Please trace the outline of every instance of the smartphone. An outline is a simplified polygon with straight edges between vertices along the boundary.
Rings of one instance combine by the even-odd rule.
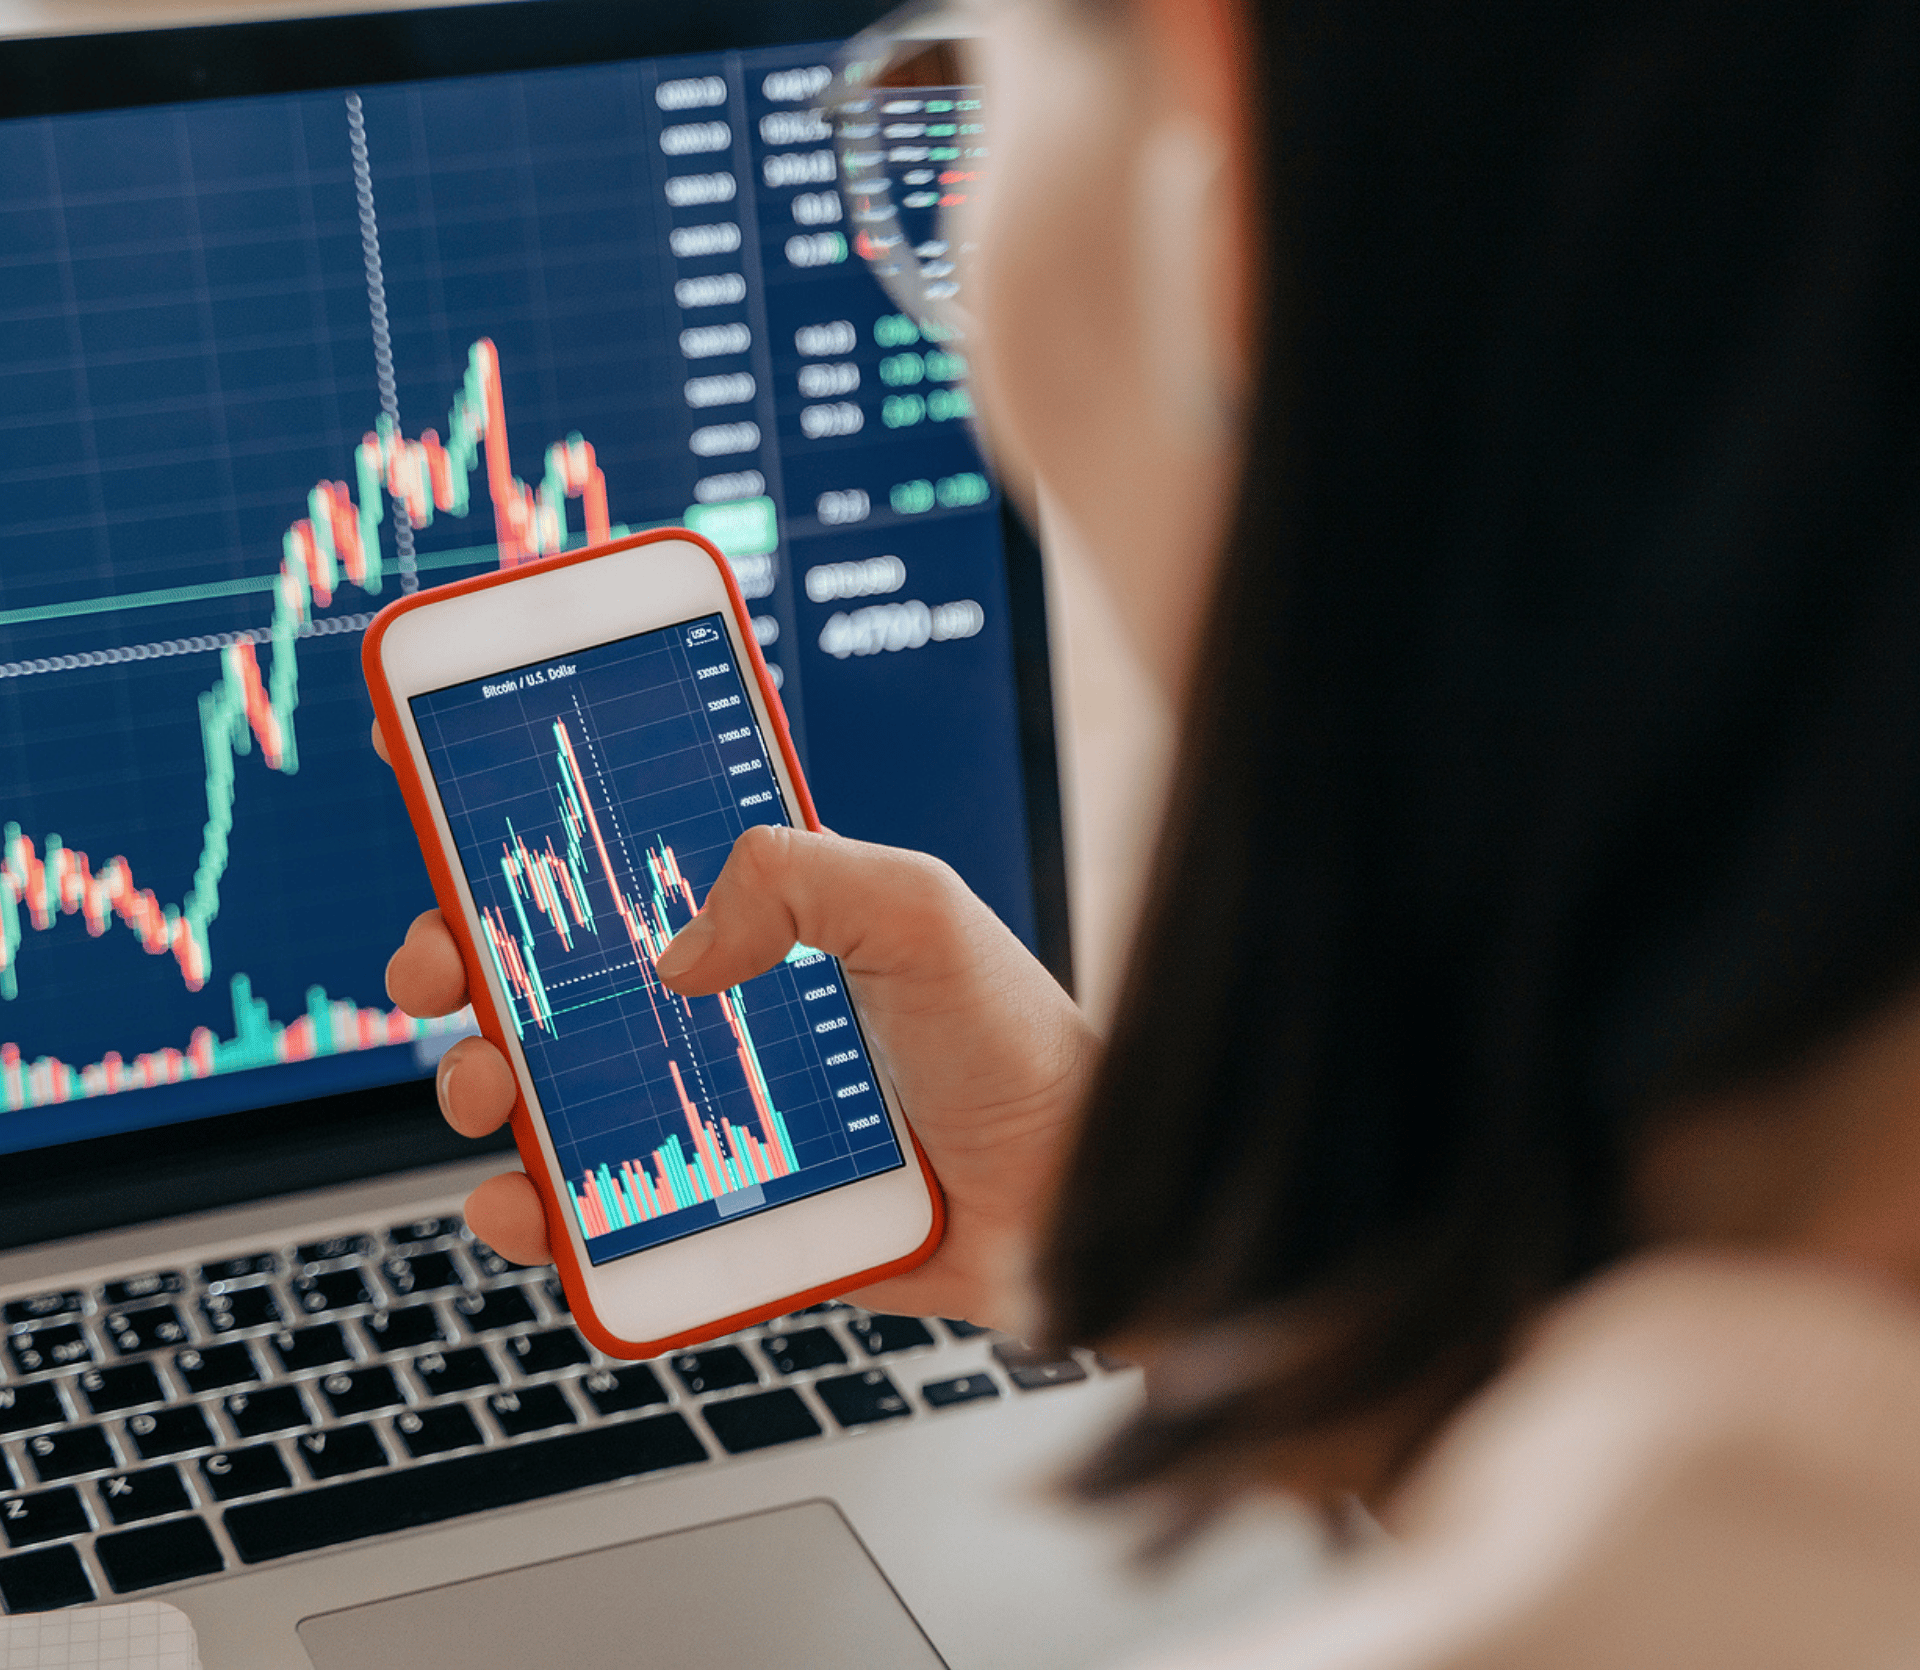
[[[445,917],[461,946],[479,1028],[511,1061],[519,1092],[511,1123],[526,1171],[541,1194],[558,1267],[578,1326],[605,1353],[646,1357],[763,1320],[912,1267],[931,1253],[943,1229],[940,1193],[869,1042],[836,959],[800,943],[771,971],[710,997],[683,999],[661,985],[653,961],[700,907],[740,833],[754,825],[819,826],[731,566],[691,531],[659,530],[409,596],[383,609],[366,631],[362,660],[379,724]]]

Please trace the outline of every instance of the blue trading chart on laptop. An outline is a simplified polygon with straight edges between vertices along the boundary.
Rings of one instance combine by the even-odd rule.
[[[1036,935],[1000,507],[968,432],[962,360],[890,308],[849,248],[827,129],[813,110],[829,49],[787,48],[6,120],[0,138],[0,1153],[421,1077],[451,1028],[397,1013],[383,995],[384,960],[431,894],[395,790],[370,750],[358,638],[373,612],[396,595],[653,525],[685,522],[729,554],[750,603],[825,822],[846,833],[940,853],[1031,943]],[[900,142],[922,149],[928,190],[966,169],[964,112],[928,110]]]

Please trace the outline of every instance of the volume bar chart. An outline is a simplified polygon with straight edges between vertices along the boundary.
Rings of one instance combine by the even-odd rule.
[[[465,1018],[414,1018],[397,1009],[362,1008],[347,1000],[330,999],[322,986],[308,989],[308,1012],[285,1024],[273,1022],[265,1002],[253,995],[247,975],[235,975],[231,983],[236,1035],[219,1040],[210,1028],[196,1028],[184,1049],[166,1048],[124,1059],[115,1051],[78,1070],[50,1056],[25,1063],[16,1044],[0,1044],[0,1109],[9,1112],[250,1069],[419,1041],[466,1030]]]
[[[677,1062],[669,1061],[669,1072],[689,1130],[694,1155],[690,1160],[677,1135],[668,1138],[646,1161],[627,1160],[614,1169],[603,1163],[569,1189],[584,1233],[592,1238],[782,1178],[796,1170],[790,1139],[780,1115],[764,1098],[764,1088],[757,1092],[762,1120],[760,1138],[723,1118],[716,1125],[703,1118],[688,1094]],[[757,1078],[759,1069],[751,1054],[745,1054],[742,1068]]]

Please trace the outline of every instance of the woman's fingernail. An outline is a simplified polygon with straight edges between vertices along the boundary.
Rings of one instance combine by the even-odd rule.
[[[705,953],[713,941],[716,931],[712,922],[703,912],[680,931],[655,960],[655,969],[662,978],[671,979],[689,970]]]
[[[457,1064],[453,1052],[442,1055],[436,1077],[436,1096],[443,1113],[447,1112],[449,1105],[448,1099],[451,1081],[457,1068]]]

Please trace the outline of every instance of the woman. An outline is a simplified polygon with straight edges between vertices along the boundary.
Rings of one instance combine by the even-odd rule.
[[[1378,1503],[1399,1546],[1367,1556],[1324,1603],[1182,1662],[1321,1666],[1890,1664],[1920,1651],[1920,267],[1920,14],[1907,5],[1311,0],[981,0],[971,19],[993,128],[989,176],[969,210],[968,349],[986,441],[1009,487],[1096,568],[1143,664],[1182,711],[1183,748],[1125,991],[1107,1044],[951,874],[929,860],[815,834],[752,831],[659,972],[690,995],[755,975],[799,938],[842,956],[950,1203],[948,1237],[928,1265],[863,1297],[881,1309],[944,1313],[1129,1353],[1149,1366],[1146,1409],[1081,1476],[1088,1497],[1148,1493],[1177,1533],[1249,1489]],[[431,913],[392,963],[393,998],[415,1014],[465,1001],[458,955]],[[496,1129],[512,1097],[505,1063],[468,1040],[442,1066],[442,1106],[464,1132]],[[518,1259],[547,1256],[532,1190],[508,1175],[470,1202],[477,1232]]]

